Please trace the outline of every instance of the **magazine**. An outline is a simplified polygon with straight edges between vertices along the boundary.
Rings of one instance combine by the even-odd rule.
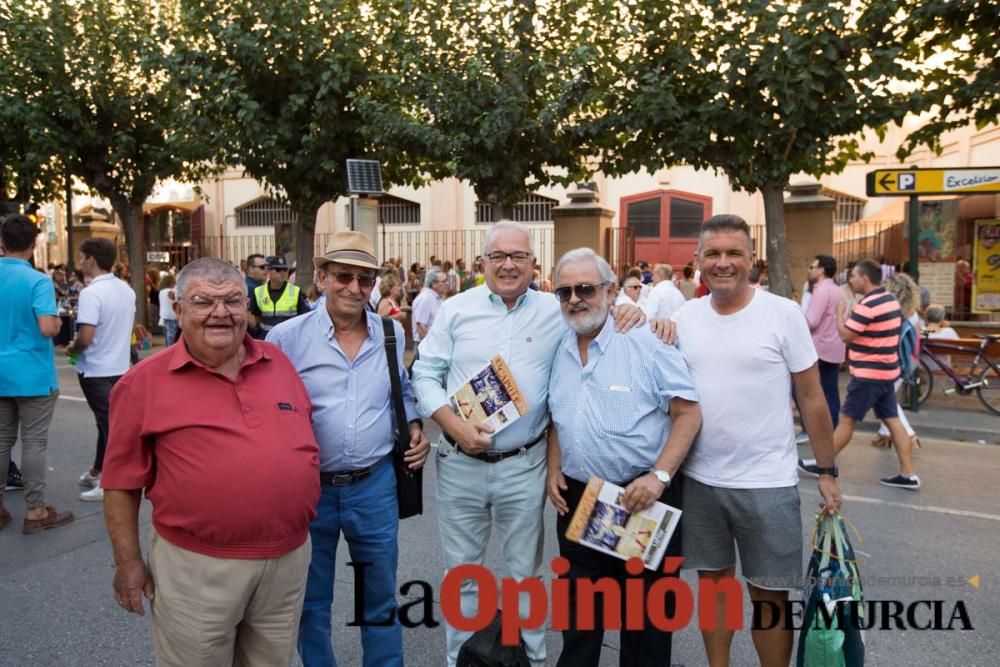
[[[463,420],[483,423],[493,428],[494,435],[509,426],[520,417],[528,412],[529,408],[511,372],[501,356],[497,355],[491,359],[490,363],[462,385],[450,398],[453,407]]]
[[[651,507],[640,512],[629,512],[621,504],[622,487],[591,476],[565,535],[568,540],[624,560],[634,557],[641,558],[647,569],[656,570],[659,566],[682,513],[680,509],[658,502]]]

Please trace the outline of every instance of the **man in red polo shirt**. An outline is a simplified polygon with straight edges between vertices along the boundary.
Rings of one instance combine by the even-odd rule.
[[[181,325],[183,344],[170,347],[133,368],[116,385],[111,395],[110,434],[101,484],[105,491],[104,510],[115,558],[114,595],[120,607],[143,615],[143,595],[150,600],[158,665],[289,664],[292,660],[311,552],[308,529],[319,495],[318,449],[311,429],[309,396],[291,364],[276,346],[247,337],[247,298],[242,275],[223,261],[205,258],[188,264],[177,278],[175,310]],[[138,515],[143,489],[153,506],[148,565],[143,560],[139,544]]]

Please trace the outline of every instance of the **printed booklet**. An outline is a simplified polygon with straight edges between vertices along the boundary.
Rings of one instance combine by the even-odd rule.
[[[649,508],[640,512],[629,512],[621,505],[622,487],[591,476],[565,536],[568,540],[624,560],[634,557],[641,558],[647,569],[655,570],[659,567],[682,513],[680,509],[658,502]]]
[[[450,398],[453,407],[463,420],[486,424],[494,429],[493,435],[503,430],[523,415],[527,413],[529,409],[511,372],[501,356],[494,356],[489,364],[461,386]]]

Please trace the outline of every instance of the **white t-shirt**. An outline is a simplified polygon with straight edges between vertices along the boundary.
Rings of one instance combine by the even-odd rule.
[[[647,298],[641,300],[640,305],[646,315],[647,319],[668,319],[680,308],[686,303],[684,296],[676,286],[669,280],[663,280],[652,287]]]
[[[762,290],[754,290],[751,302],[739,312],[725,316],[717,313],[710,304],[711,295],[689,301],[672,317],[677,325],[677,344],[692,373],[702,414],[702,427],[683,465],[684,473],[707,485],[730,488],[770,488],[797,485],[797,460],[791,404],[792,374],[806,370],[818,359],[805,319],[797,303]]]
[[[176,314],[173,309],[173,304],[177,301],[169,296],[176,291],[174,287],[159,289],[159,325],[164,326],[164,320],[176,320]]]
[[[80,352],[76,366],[77,372],[86,377],[111,377],[123,375],[130,368],[130,352],[135,310],[135,293],[128,284],[109,273],[95,277],[87,287],[80,292],[78,303],[77,325],[86,324],[96,326],[92,344]]]

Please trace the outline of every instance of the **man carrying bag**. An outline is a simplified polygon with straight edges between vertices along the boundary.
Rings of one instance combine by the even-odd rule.
[[[335,664],[331,643],[331,608],[333,600],[336,553],[341,536],[347,541],[353,562],[366,564],[355,571],[355,577],[364,577],[364,619],[394,619],[393,623],[364,625],[361,629],[364,667],[391,667],[403,665],[402,628],[397,618],[398,517],[415,514],[411,491],[420,489],[417,472],[426,461],[430,446],[422,430],[408,376],[402,368],[401,348],[387,359],[387,346],[402,338],[402,327],[394,323],[390,342],[379,316],[365,309],[375,282],[377,266],[370,238],[358,232],[344,231],[334,234],[326,254],[313,260],[326,297],[325,306],[277,325],[266,336],[286,353],[303,380],[313,405],[312,426],[320,452],[321,494],[316,517],[310,527],[313,549],[299,634],[299,652],[305,667]]]

